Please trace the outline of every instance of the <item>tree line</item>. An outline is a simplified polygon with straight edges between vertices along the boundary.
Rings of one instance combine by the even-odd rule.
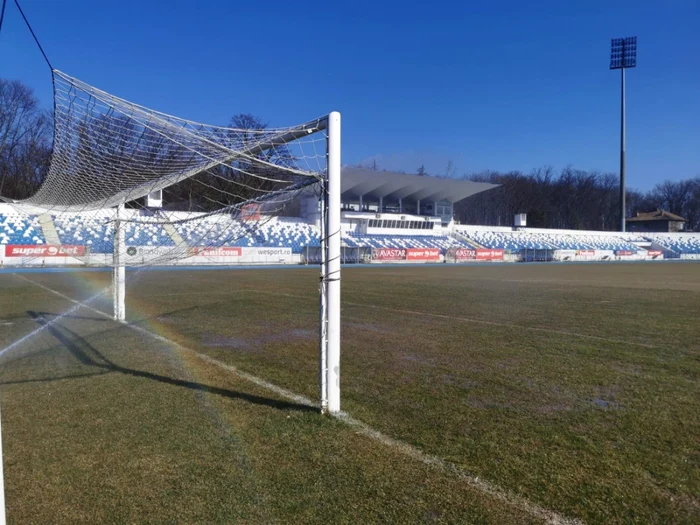
[[[559,229],[620,230],[619,187],[618,174],[583,171],[567,167],[557,172],[550,167],[543,167],[526,174],[516,171],[503,173],[490,171],[482,173],[463,175],[464,180],[500,184],[497,188],[468,198],[455,205],[455,218],[464,224],[512,226],[514,213],[528,213],[528,226]],[[687,219],[686,229],[695,231],[700,229],[700,175],[686,180],[674,181],[666,180],[646,192],[628,189],[626,193],[626,212],[628,217],[639,213],[663,209]]]
[[[468,198],[455,205],[455,219],[465,224],[511,226],[515,213],[528,213],[528,226],[537,227],[598,230],[617,230],[620,224],[619,183],[617,174],[578,170],[568,167],[557,172],[551,167],[538,168],[527,174],[517,171],[504,172],[490,171],[457,176],[453,162],[448,162],[446,170],[435,176],[498,184],[497,188]],[[46,178],[50,162],[53,126],[51,113],[42,109],[32,90],[20,82],[0,79],[0,195],[12,199],[24,199],[34,194]],[[171,209],[202,211],[233,204],[260,192],[274,189],[266,179],[272,179],[255,171],[267,169],[263,164],[215,168],[167,188],[163,194]],[[663,181],[647,192],[627,190],[627,216],[660,208],[686,218],[688,230],[700,230],[700,176],[680,181]],[[265,129],[266,123],[251,115],[239,114],[232,117],[231,126],[240,129]],[[291,154],[284,148],[276,148],[276,158],[260,159],[280,165],[293,162]],[[103,149],[94,153],[110,159],[115,151]],[[423,165],[415,171],[420,176],[430,176]],[[379,169],[375,160],[366,168]],[[157,154],[166,163],[167,159],[160,150]]]

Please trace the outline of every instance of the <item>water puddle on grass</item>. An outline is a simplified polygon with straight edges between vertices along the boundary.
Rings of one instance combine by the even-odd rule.
[[[310,338],[318,336],[318,331],[311,330],[307,329],[295,329],[290,331],[287,335],[291,335],[292,337],[299,338]]]
[[[231,337],[227,337],[214,334],[205,334],[202,341],[203,346],[219,348],[246,349],[252,349],[250,343],[245,340],[246,339]]]
[[[412,354],[403,354],[398,357],[402,360],[420,365],[431,367],[437,366],[432,359],[420,355]]]
[[[513,409],[516,407],[510,403],[495,401],[496,400],[479,399],[471,397],[466,399],[467,405],[475,409]]]
[[[379,333],[391,333],[391,331],[383,327],[374,324],[368,323],[348,321],[344,321],[343,326],[348,329],[356,329],[369,331]]]
[[[575,409],[572,403],[561,402],[563,403],[554,403],[538,405],[535,409],[536,412],[542,414],[552,414],[562,412],[567,412]]]
[[[618,402],[601,398],[594,398],[589,400],[591,402],[600,408],[607,409],[618,409],[622,407]]]

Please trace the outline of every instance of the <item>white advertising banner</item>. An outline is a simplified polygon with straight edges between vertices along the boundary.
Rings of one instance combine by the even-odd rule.
[[[234,264],[286,264],[297,262],[294,258],[291,247],[196,247],[189,250],[190,256],[182,262],[186,264],[219,264],[223,263]]]

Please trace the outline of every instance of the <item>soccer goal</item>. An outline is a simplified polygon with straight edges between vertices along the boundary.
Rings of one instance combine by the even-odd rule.
[[[200,265],[269,260],[270,249],[261,255],[260,246],[280,247],[282,238],[290,238],[288,227],[281,218],[301,202],[316,222],[306,235],[320,248],[320,290],[319,365],[320,405],[322,412],[339,413],[340,303],[341,116],[337,111],[297,126],[270,129],[244,116],[228,127],[202,124],[143,107],[107,93],[62,72],[54,69],[54,145],[49,170],[45,182],[31,198],[13,204],[39,217],[46,242],[65,263],[113,267],[112,291],[115,320],[126,322],[127,267],[137,268],[156,265],[185,264]],[[165,207],[151,207],[148,196],[157,193]],[[296,225],[292,237],[305,225]]]

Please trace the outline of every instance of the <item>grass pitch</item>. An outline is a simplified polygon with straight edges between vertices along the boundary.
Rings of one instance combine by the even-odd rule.
[[[130,323],[145,332],[115,323],[66,299],[83,301],[108,285],[110,273],[0,274],[0,342],[4,349],[36,329],[40,331],[0,355],[0,387],[7,510],[10,523],[122,523],[129,522],[272,523],[369,522],[534,523],[549,519],[526,504],[588,523],[695,523],[700,522],[700,264],[624,263],[346,268],[343,274],[342,405],[350,415],[396,441],[387,445],[199,357],[206,356],[308,398],[317,399],[318,273],[316,269],[151,271],[128,274],[127,307]],[[514,497],[505,499],[468,480],[478,477]],[[400,443],[408,444],[439,463],[430,465],[407,453]],[[109,297],[98,297],[89,305],[110,313]]]

